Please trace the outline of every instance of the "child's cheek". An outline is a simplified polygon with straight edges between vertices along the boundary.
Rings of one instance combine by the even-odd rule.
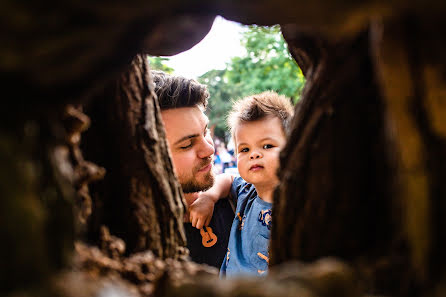
[[[237,161],[237,166],[239,171],[243,171],[246,166],[244,161],[243,159],[239,159],[238,163]]]

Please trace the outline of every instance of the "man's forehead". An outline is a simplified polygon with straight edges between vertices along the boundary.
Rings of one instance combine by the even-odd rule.
[[[204,122],[208,123],[208,118],[205,114],[202,109],[197,106],[193,107],[185,107],[165,110],[161,111],[161,115],[165,125],[169,125],[172,124],[176,125],[180,121],[184,120],[184,124],[190,121]]]
[[[186,107],[164,110],[161,113],[162,118],[165,126],[168,140],[171,144],[175,143],[181,139],[185,137],[196,135],[201,135],[203,130],[208,123],[208,118],[204,113],[202,109],[197,106],[195,107]]]

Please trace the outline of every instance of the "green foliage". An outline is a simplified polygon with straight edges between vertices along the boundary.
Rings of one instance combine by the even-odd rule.
[[[288,52],[287,46],[281,34],[279,26],[269,27],[249,26],[247,31],[244,32],[241,43],[246,48],[246,54],[241,57],[233,57],[225,70],[211,70],[198,78],[199,81],[207,85],[211,96],[209,103],[209,117],[211,124],[215,126],[214,134],[219,137],[225,138],[227,129],[225,119],[233,101],[249,95],[260,93],[267,90],[272,90],[291,98],[294,103],[298,100],[304,84],[304,78],[301,71]]]
[[[239,86],[229,83],[226,75],[228,70],[211,70],[199,77],[199,81],[204,84],[206,84],[211,97],[209,101],[208,111],[208,115],[210,122],[210,126],[214,128],[214,134],[220,138],[224,138],[227,130],[226,127],[226,116],[232,105],[232,99],[241,97],[242,93]]]
[[[148,56],[149,63],[152,70],[160,70],[165,72],[171,74],[174,72],[174,69],[170,67],[165,64],[166,61],[169,61],[169,58],[153,56]]]

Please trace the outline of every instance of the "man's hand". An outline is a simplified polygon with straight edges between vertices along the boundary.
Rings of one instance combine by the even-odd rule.
[[[189,206],[189,217],[193,227],[200,229],[204,226],[208,226],[212,217],[215,203],[213,199],[204,193],[200,193],[199,197]]]

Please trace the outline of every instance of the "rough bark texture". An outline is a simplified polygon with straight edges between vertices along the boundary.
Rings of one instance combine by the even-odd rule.
[[[73,199],[75,195],[72,185],[73,168],[69,158],[68,144],[66,140],[67,135],[63,123],[63,110],[56,109],[43,113],[36,111],[33,118],[23,122],[19,120],[9,127],[0,127],[0,158],[1,162],[0,185],[0,280],[0,296],[13,289],[35,287],[39,288],[45,287],[50,276],[66,266],[67,261],[71,258],[74,237],[73,218]]]
[[[370,288],[374,288],[379,293],[396,293],[387,291],[393,286],[395,268],[401,278],[404,271],[402,265],[406,259],[407,250],[401,237],[400,214],[393,204],[394,192],[392,155],[393,145],[386,132],[385,110],[374,73],[370,51],[369,30],[362,32],[355,38],[334,42],[296,30],[295,25],[283,26],[285,39],[289,42],[290,50],[303,67],[307,82],[294,119],[292,132],[281,156],[280,178],[282,182],[276,193],[272,242],[272,265],[292,259],[310,261],[330,255],[348,261],[365,274],[370,281]],[[407,292],[408,280],[398,285],[402,291]]]
[[[304,297],[361,297],[362,285],[355,276],[354,272],[351,268],[344,264],[332,259],[322,259],[310,265],[303,265],[302,263],[290,262],[273,268],[265,278],[257,278],[241,277],[221,280],[217,280],[215,277],[195,275],[193,279],[188,275],[182,275],[167,273],[164,279],[159,281],[155,294],[157,296],[176,296],[180,297],[193,296],[241,296],[264,297],[270,296],[279,297],[291,297],[295,296]]]
[[[175,177],[166,142],[164,128],[161,121],[158,104],[153,93],[147,59],[137,55],[128,71],[116,82],[107,87],[101,100],[94,100],[86,113],[93,119],[93,127],[86,133],[83,148],[87,157],[108,169],[104,179],[91,187],[93,206],[88,232],[89,241],[97,243],[100,228],[103,224],[109,228],[111,233],[123,239],[127,247],[127,254],[149,249],[160,258],[176,258],[182,254],[181,250],[185,245],[185,238],[182,220],[184,208],[180,186]]]
[[[422,284],[423,291],[429,294],[441,294],[441,280],[445,278],[445,256],[443,252],[446,247],[444,232],[445,224],[445,209],[446,185],[444,181],[446,174],[446,76],[446,59],[442,51],[446,46],[444,21],[433,17],[409,15],[374,27],[374,51],[376,55],[376,65],[392,124],[392,134],[398,147],[398,190],[395,203],[400,205],[402,213],[402,230],[410,246],[410,260],[408,264],[418,282]]]
[[[4,4],[4,12],[1,16],[4,33],[0,38],[0,76],[3,86],[4,98],[18,98],[10,101],[9,109],[0,109],[1,123],[15,122],[17,117],[28,119],[35,111],[54,108],[56,104],[76,103],[92,95],[96,90],[101,89],[111,80],[115,80],[128,66],[136,54],[143,51],[158,54],[171,55],[189,49],[203,38],[211,27],[215,14],[191,8],[187,2],[175,1],[137,1],[108,3],[84,1],[69,1],[62,4],[56,1],[45,0],[38,6],[32,4],[22,5],[14,1],[7,0]]]

